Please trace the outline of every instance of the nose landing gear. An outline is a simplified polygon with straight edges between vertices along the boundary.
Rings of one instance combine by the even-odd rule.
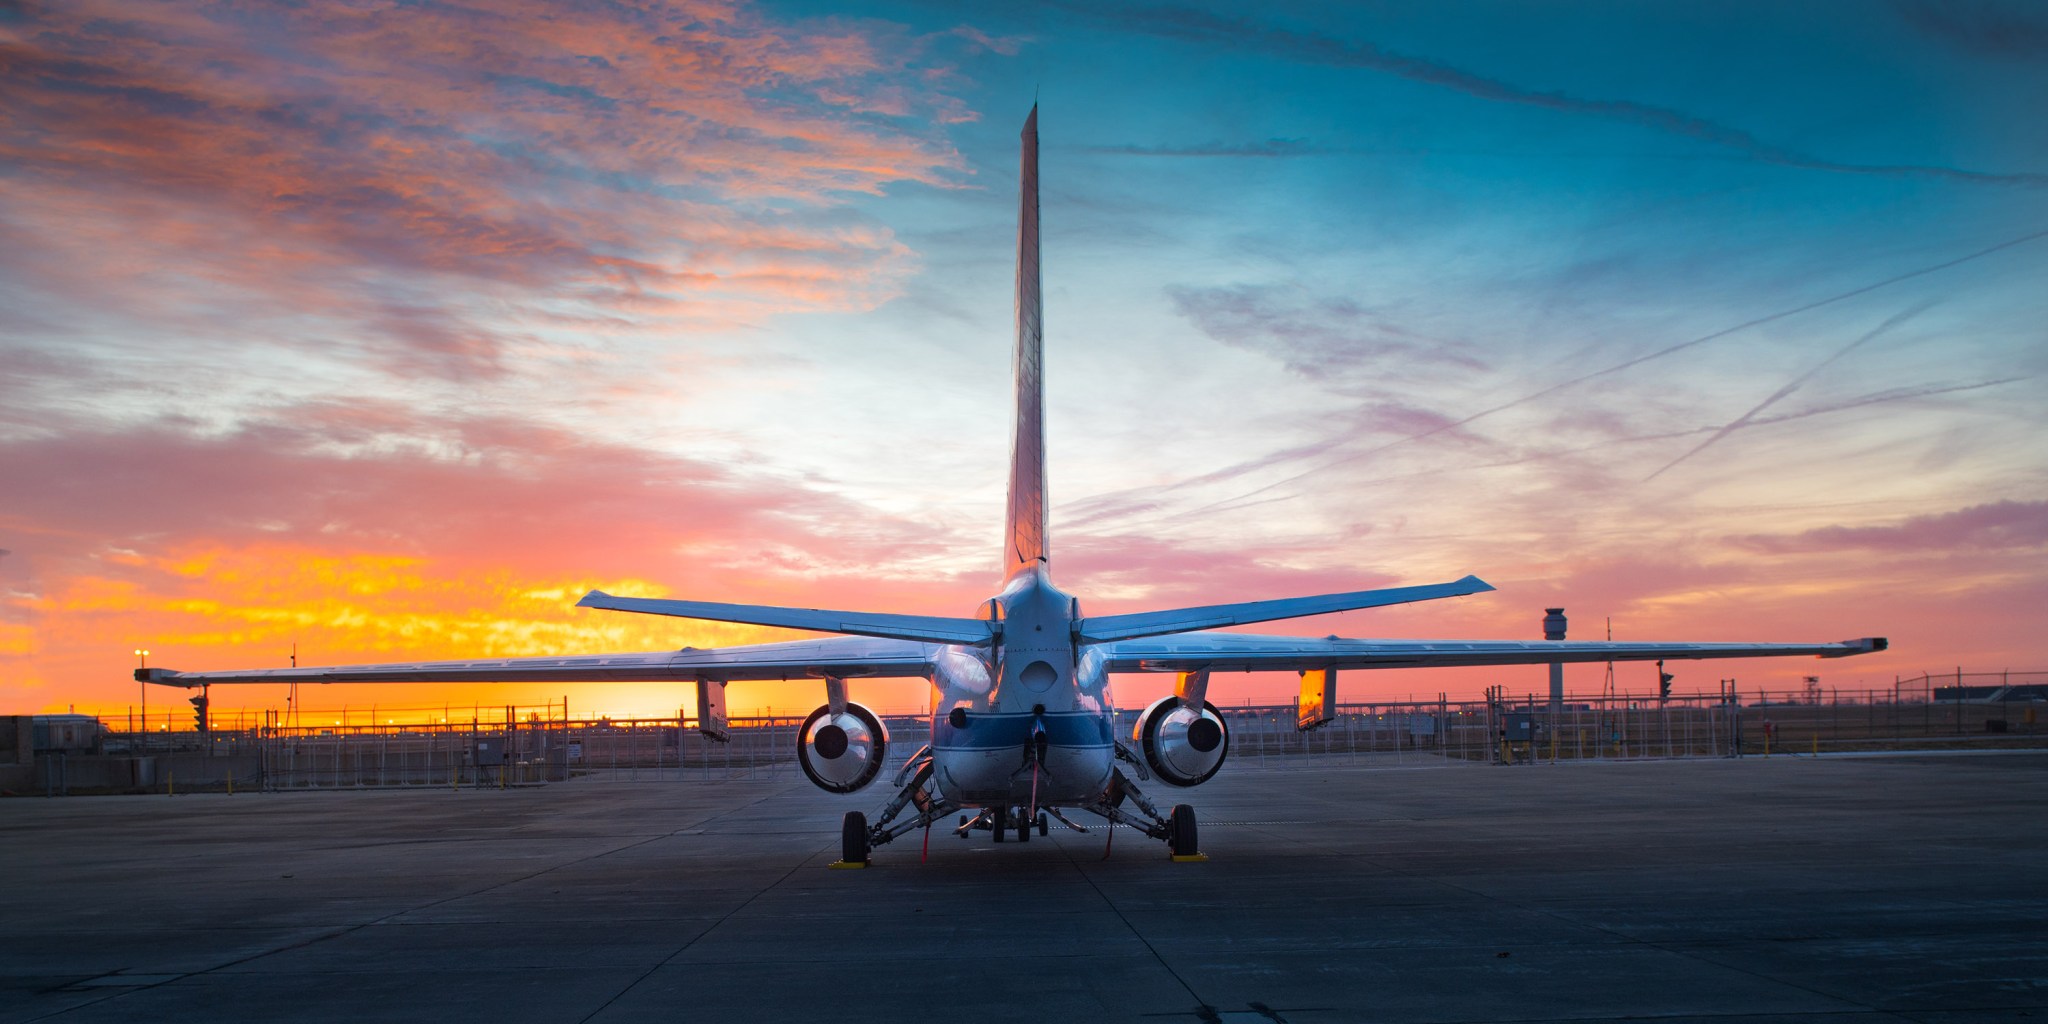
[[[1039,836],[1049,836],[1050,821],[1055,817],[1059,817],[1058,810],[1053,808],[1041,808],[1034,819],[1021,809],[1002,807],[989,807],[972,817],[960,815],[954,833],[964,840],[972,831],[990,831],[994,842],[1006,842],[1014,828],[1016,842],[1027,842],[1034,827]],[[1060,817],[1061,821],[1078,831],[1087,831]]]

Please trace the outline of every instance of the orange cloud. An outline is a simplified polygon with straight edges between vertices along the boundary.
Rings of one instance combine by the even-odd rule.
[[[160,556],[112,561],[125,575],[68,575],[52,592],[10,603],[37,614],[36,627],[11,626],[0,632],[0,657],[21,657],[19,686],[36,694],[42,708],[120,715],[139,698],[134,684],[124,678],[137,646],[149,649],[151,663],[187,670],[285,665],[294,649],[306,665],[641,650],[757,643],[789,638],[785,630],[576,610],[573,602],[591,588],[660,597],[669,590],[647,579],[585,577],[529,578],[501,569],[478,574],[433,559],[385,554],[340,555],[286,544],[179,549]],[[563,687],[424,686],[314,686],[305,693],[309,707],[521,704],[557,700]],[[585,710],[645,718],[671,715],[692,693],[686,684],[568,687]],[[736,708],[809,706],[817,697],[815,683],[743,685],[733,693]],[[215,705],[223,710],[280,706],[283,686],[222,688]],[[920,696],[922,684],[877,689],[897,705]],[[182,695],[162,688],[149,695],[169,707]]]
[[[83,431],[0,445],[0,478],[39,482],[12,495],[0,528],[12,553],[0,563],[0,694],[48,708],[123,708],[139,699],[127,678],[137,646],[155,651],[155,664],[192,669],[282,665],[295,642],[306,663],[321,664],[727,645],[789,638],[778,631],[574,609],[574,601],[590,588],[652,596],[671,592],[714,599],[958,612],[977,601],[980,580],[906,579],[892,564],[904,549],[949,543],[920,524],[896,523],[769,476],[601,442],[535,424],[431,415],[389,403],[301,406],[273,422],[214,437],[157,425],[109,434]],[[526,688],[321,688],[309,700],[536,703],[560,695]],[[665,714],[683,700],[678,687],[609,687],[608,711]],[[792,708],[815,697],[809,686],[739,688],[732,706]],[[921,684],[877,684],[892,708],[922,703]],[[786,559],[780,552],[827,550],[832,556]]]

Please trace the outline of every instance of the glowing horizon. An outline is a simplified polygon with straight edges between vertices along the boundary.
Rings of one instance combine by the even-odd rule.
[[[0,711],[118,714],[137,701],[133,649],[177,669],[353,663],[765,643],[790,632],[574,609],[583,591],[959,615],[995,591],[1005,449],[1016,129],[1040,83],[1052,552],[1057,580],[1100,614],[1483,576],[1498,594],[1269,626],[1300,635],[1535,638],[1544,606],[1566,606],[1576,637],[1774,641],[1891,637],[1889,653],[1838,661],[1674,663],[1681,694],[1734,675],[1749,689],[1793,690],[1810,673],[1847,691],[1932,672],[2044,668],[2037,621],[2048,594],[2048,419],[2036,380],[2048,366],[2048,140],[2026,98],[2048,94],[2048,20],[2024,3],[1789,12],[1772,6],[1245,12],[1215,5],[938,10],[726,2],[285,7],[83,1],[0,16],[0,558]],[[562,687],[302,687],[325,706],[540,705]],[[1544,688],[1535,669],[1345,674],[1346,699]],[[681,687],[572,686],[571,705],[672,716]],[[812,684],[735,685],[732,711],[818,703]],[[1222,679],[1218,704],[1291,699],[1291,678]],[[922,682],[854,682],[856,695],[890,709],[922,704]],[[279,706],[258,688],[214,690],[215,708]],[[1168,680],[1120,677],[1120,704],[1165,691]],[[1571,667],[1568,688],[1596,692],[1600,666]]]

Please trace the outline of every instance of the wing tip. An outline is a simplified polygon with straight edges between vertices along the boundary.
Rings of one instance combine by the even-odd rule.
[[[1470,593],[1490,592],[1497,590],[1497,588],[1473,574],[1469,574],[1457,583],[1470,587]]]
[[[1839,649],[1819,654],[1823,658],[1835,658],[1882,652],[1889,649],[1889,640],[1885,637],[1865,637],[1841,641],[1834,645]]]
[[[601,590],[593,589],[586,594],[576,603],[575,607],[598,607],[600,602],[609,601],[613,596]]]

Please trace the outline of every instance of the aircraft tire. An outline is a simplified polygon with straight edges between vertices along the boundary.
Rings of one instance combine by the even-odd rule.
[[[1168,819],[1170,853],[1174,856],[1194,856],[1199,852],[1197,827],[1194,809],[1189,805],[1181,804],[1173,806]]]
[[[845,863],[869,863],[870,853],[868,827],[864,813],[859,811],[848,811],[844,816],[842,824],[842,852],[841,861]]]
[[[1000,806],[990,807],[990,825],[994,842],[1000,843],[1005,841],[1005,833],[1008,827],[1007,814],[1006,809]]]
[[[1049,833],[1049,815],[1044,811],[1040,811],[1037,820],[1037,827],[1039,836],[1047,836]]]
[[[1028,842],[1031,834],[1032,822],[1031,818],[1025,813],[1020,813],[1016,818],[1016,833],[1018,842]]]

